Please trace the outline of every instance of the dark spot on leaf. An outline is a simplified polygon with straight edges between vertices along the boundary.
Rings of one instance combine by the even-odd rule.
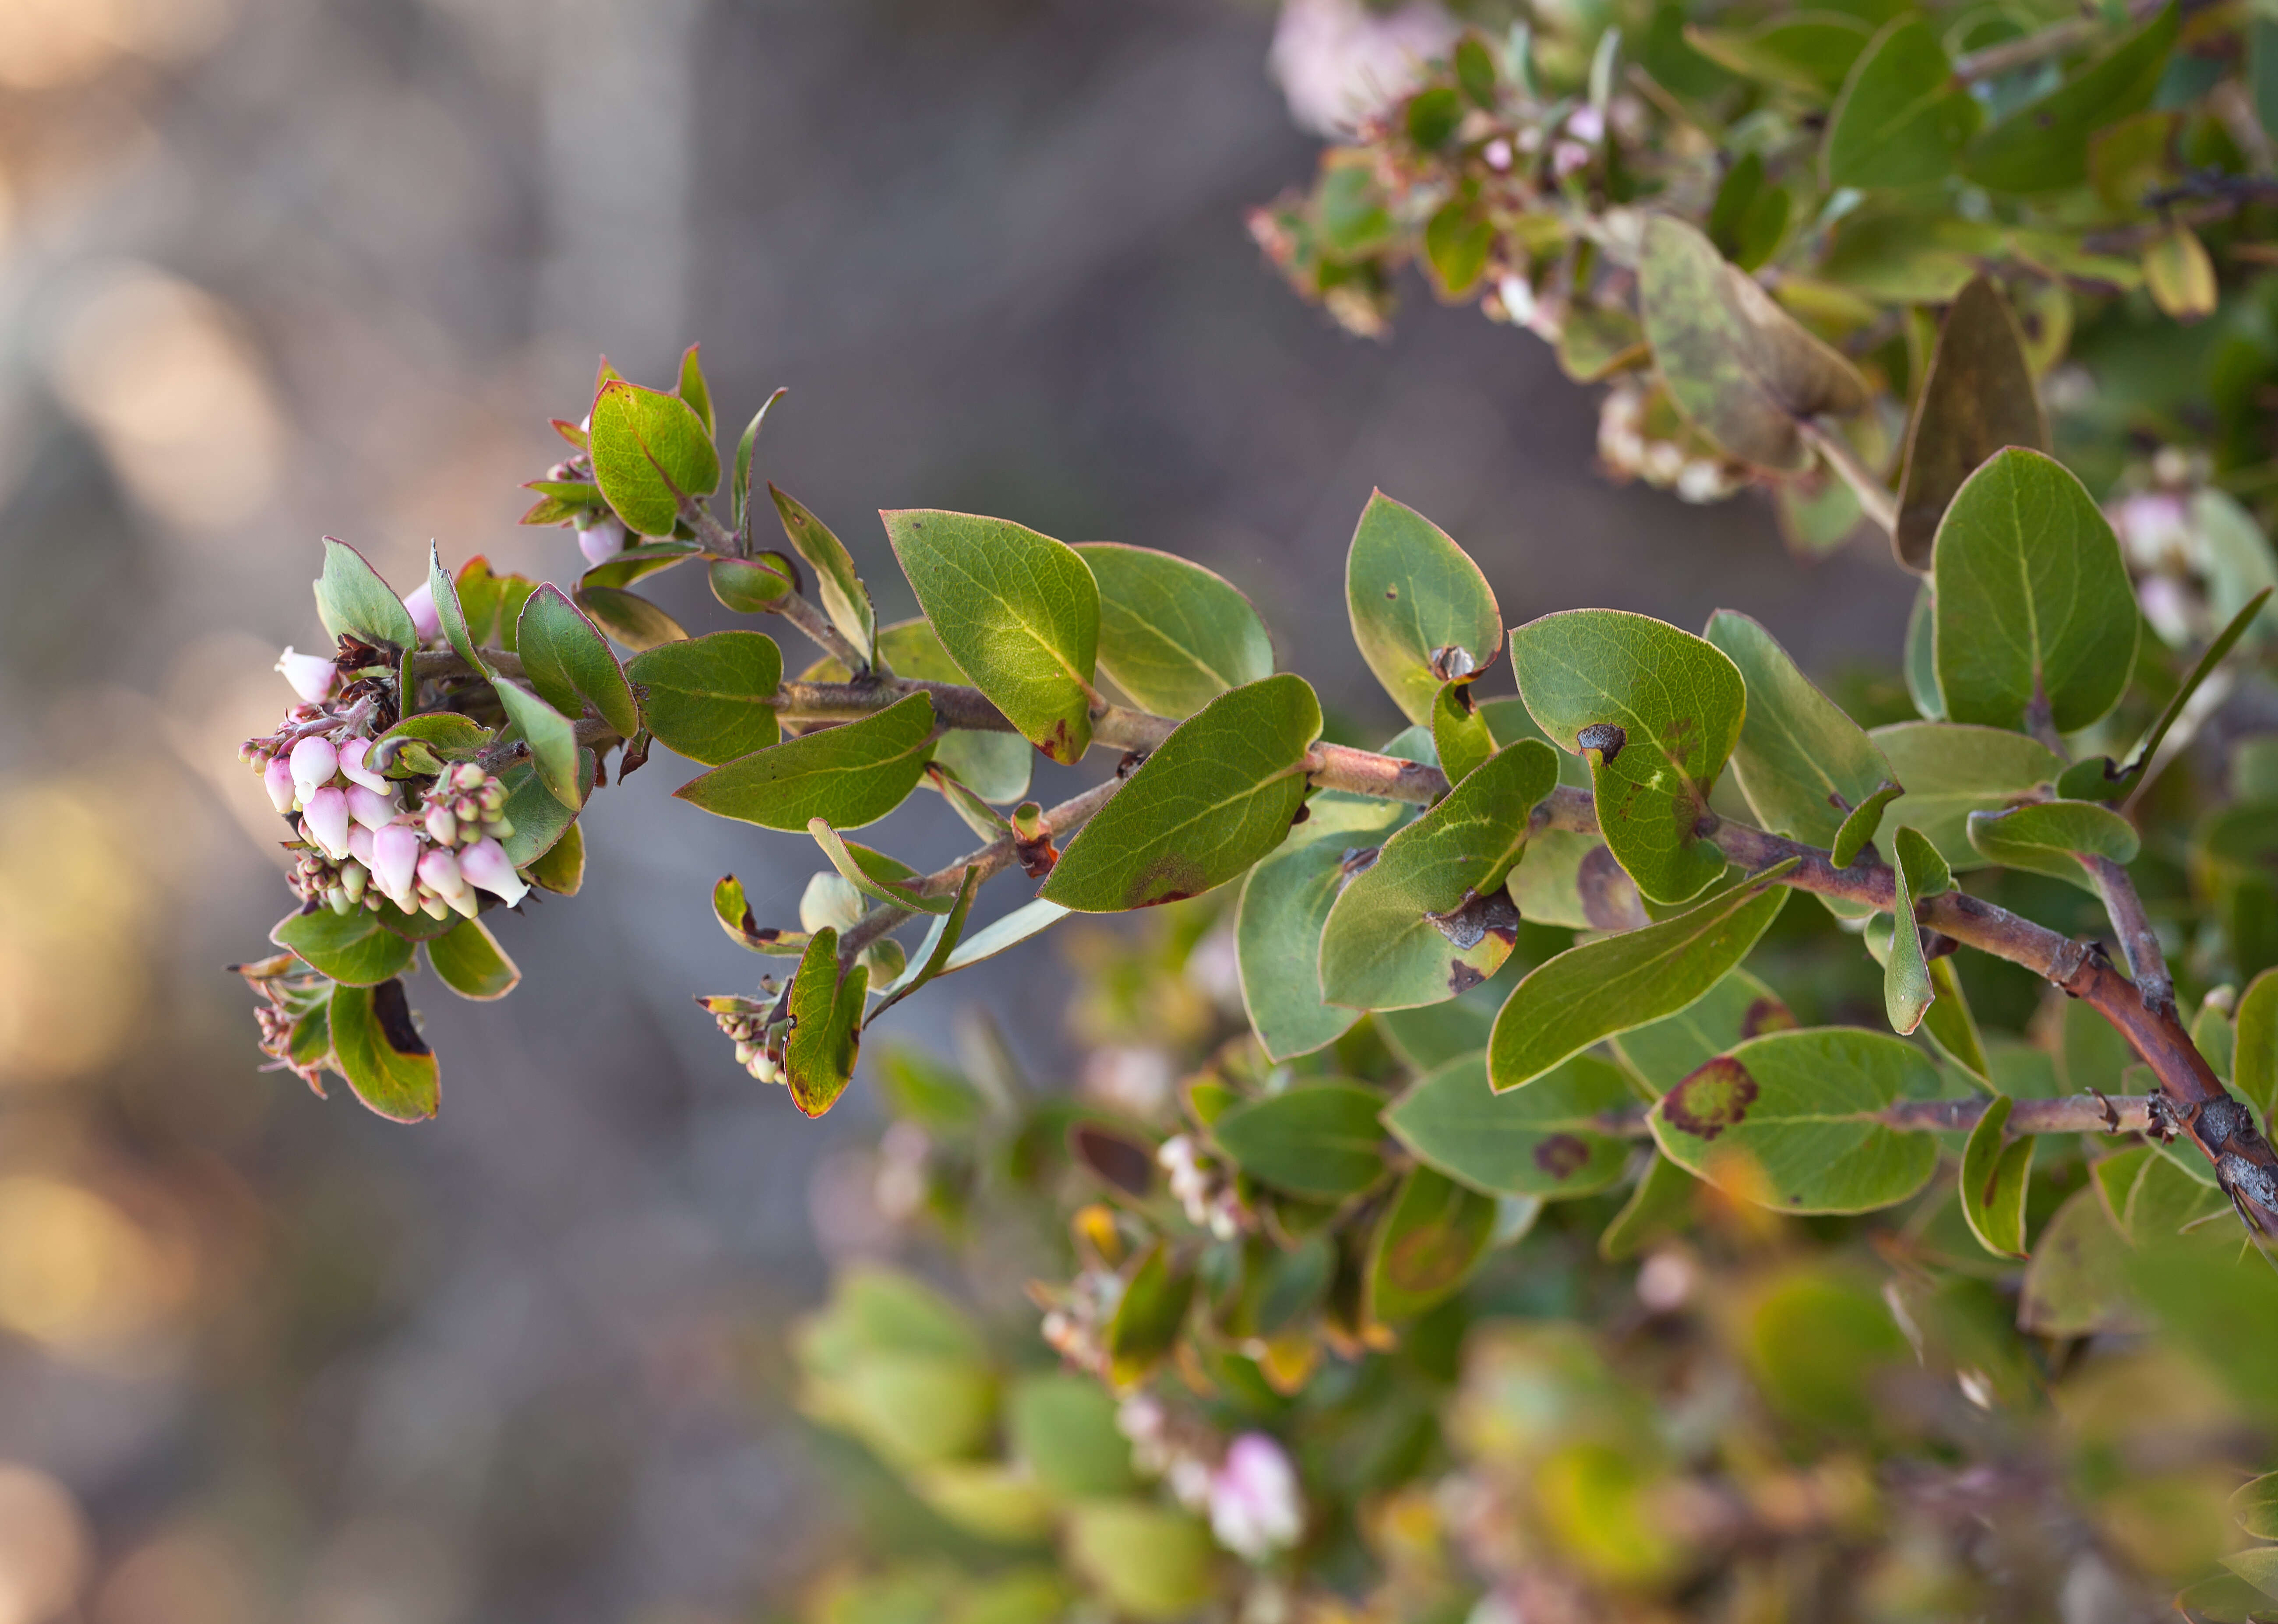
[[[1577,1136],[1556,1132],[1545,1139],[1533,1148],[1533,1158],[1537,1167],[1553,1178],[1563,1181],[1573,1176],[1590,1160],[1590,1152],[1586,1143]]]
[[[1187,899],[1209,888],[1200,865],[1185,854],[1172,852],[1158,857],[1136,876],[1126,893],[1123,907],[1129,909],[1149,907]]]
[[[1449,987],[1451,993],[1460,994],[1482,983],[1487,978],[1479,970],[1460,960],[1451,960]]]
[[[1616,723],[1596,723],[1584,727],[1577,733],[1577,747],[1579,751],[1600,751],[1603,763],[1610,766],[1627,743],[1625,729]]]
[[[1396,600],[1398,597],[1397,586],[1387,586],[1385,591],[1385,598],[1388,600]]]
[[[1097,1123],[1077,1123],[1069,1128],[1069,1151],[1075,1160],[1114,1188],[1135,1199],[1144,1199],[1152,1191],[1155,1161],[1146,1147],[1131,1138]]]
[[[393,978],[372,989],[372,1010],[383,1037],[392,1049],[401,1056],[425,1056],[432,1052],[414,1022],[401,980]]]
[[[1308,820],[1311,815],[1310,804],[1302,801],[1290,822],[1293,827]]]
[[[1445,913],[1425,912],[1424,919],[1434,926],[1458,950],[1469,951],[1492,934],[1508,944],[1515,943],[1520,915],[1506,892],[1499,890],[1484,898],[1475,891],[1468,891],[1456,908]]]
[[[1741,1025],[1741,1033],[1744,1039],[1750,1039],[1770,1033],[1796,1029],[1800,1023],[1784,1003],[1775,996],[1766,995],[1754,999],[1746,1011]]]
[[[1593,928],[1606,931],[1622,931],[1640,928],[1650,922],[1633,881],[1621,868],[1608,848],[1599,844],[1586,854],[1578,868],[1577,885],[1586,919]]]
[[[1661,1107],[1664,1119],[1678,1130],[1704,1140],[1712,1140],[1725,1129],[1740,1124],[1760,1091],[1743,1064],[1728,1056],[1714,1058],[1681,1080],[1663,1099]]]

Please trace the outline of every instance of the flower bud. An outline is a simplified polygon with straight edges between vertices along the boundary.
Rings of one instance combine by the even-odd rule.
[[[290,762],[285,756],[271,758],[263,773],[264,784],[275,808],[280,814],[292,812],[296,797],[296,790]]]
[[[467,890],[468,887],[457,859],[450,851],[438,848],[429,850],[419,859],[417,869],[419,879],[441,896],[450,899]]]
[[[333,780],[339,767],[335,746],[321,736],[301,739],[294,747],[290,759],[290,772],[300,799],[305,807],[312,793]]]
[[[409,911],[422,845],[418,832],[405,825],[393,824],[373,833],[371,865],[374,880],[379,888],[401,907]]]
[[[340,870],[340,887],[351,903],[360,903],[364,896],[370,877],[368,868],[361,862],[354,859],[352,855],[351,860],[342,865]]]
[[[348,836],[350,821],[348,804],[343,791],[329,787],[319,789],[304,797],[302,823],[303,835],[337,861],[348,855]]]
[[[338,671],[333,660],[326,656],[298,653],[288,644],[274,668],[286,676],[288,682],[303,701],[314,705],[325,700],[333,692],[338,678]]]
[[[412,618],[417,634],[422,642],[431,641],[441,634],[440,617],[430,583],[423,582],[402,599],[403,605]]]
[[[374,834],[373,829],[357,822],[349,828],[348,843],[349,857],[368,870],[373,866]]]
[[[353,737],[341,742],[337,747],[338,769],[353,782],[379,794],[392,795],[397,787],[370,765],[368,759],[372,749],[372,742],[367,738]]]
[[[458,871],[465,881],[501,897],[509,906],[518,904],[530,890],[497,840],[485,838],[465,849],[457,858]]]
[[[344,917],[355,911],[355,904],[343,886],[336,884],[324,891],[324,902],[337,915]]]
[[[1254,1562],[1296,1543],[1303,1530],[1303,1509],[1295,1471],[1279,1443],[1263,1432],[1247,1432],[1234,1439],[1219,1468],[1211,1478],[1208,1497],[1212,1532],[1224,1547]]]
[[[357,823],[369,829],[377,830],[391,823],[398,810],[394,796],[377,793],[359,782],[350,785],[345,793],[351,815]]]
[[[432,918],[440,920],[446,918],[450,911],[449,905],[439,896],[429,895],[418,900],[418,909]]]
[[[577,531],[580,550],[589,565],[599,566],[616,555],[622,549],[622,532],[613,521],[604,519],[589,528]]]
[[[457,842],[457,821],[447,805],[440,802],[432,802],[424,809],[424,826],[429,837],[440,846],[447,848]]]

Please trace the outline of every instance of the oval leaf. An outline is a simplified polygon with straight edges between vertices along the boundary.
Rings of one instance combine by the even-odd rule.
[[[1218,1146],[1248,1175],[1276,1189],[1305,1198],[1340,1201],[1373,1186],[1384,1172],[1383,1131],[1378,1117],[1385,1101],[1373,1091],[1352,1084],[1314,1082],[1233,1106],[1216,1119],[1210,1131]]]
[[[1971,812],[2001,809],[2052,782],[2062,770],[2062,762],[2042,743],[2024,735],[1999,728],[1934,722],[1911,722],[1875,728],[1869,735],[1907,789],[1903,803],[1907,824],[1923,834],[1955,873],[1984,866],[1986,861],[1968,841],[1968,820]]]
[[[2079,855],[2101,856],[2122,865],[2135,859],[2140,845],[2135,828],[2115,812],[2091,802],[2053,801],[2032,804],[2006,812],[1978,812],[1968,815],[1967,835],[1980,854],[1995,864],[2048,874],[2098,895],[2098,886],[2079,860]]]
[[[411,964],[413,942],[384,928],[375,914],[360,907],[343,917],[321,905],[315,910],[288,916],[271,931],[270,940],[298,955],[307,964],[338,983],[358,987],[373,986],[399,975]]]
[[[1321,998],[1319,971],[1321,936],[1342,879],[1342,843],[1317,841],[1274,854],[1255,866],[1243,883],[1235,918],[1236,957],[1245,1009],[1268,1057],[1277,1062],[1320,1048],[1343,1034],[1361,1018],[1359,1009],[1331,1006]]]
[[[1321,715],[1312,690],[1302,679],[1284,673],[1230,691],[1179,726],[1069,843],[1038,895],[1076,911],[1102,912],[1139,908],[1197,896],[1236,876],[1280,843],[1305,796],[1307,755],[1321,729]]]
[[[635,385],[619,377],[603,381],[592,407],[589,438],[595,482],[616,515],[635,535],[669,537],[681,516],[681,500],[708,495],[719,483],[721,467],[710,436],[696,409],[677,396]]]
[[[313,584],[320,620],[331,638],[351,635],[371,644],[400,652],[416,647],[419,640],[412,618],[400,599],[356,549],[332,537],[325,537],[322,574]]]
[[[600,630],[554,584],[544,583],[526,602],[517,621],[517,647],[527,683],[555,710],[573,719],[583,713],[587,701],[620,737],[631,739],[640,727],[639,711],[623,669]]]
[[[1503,626],[1494,596],[1477,566],[1447,534],[1419,514],[1379,492],[1373,492],[1354,533],[1347,564],[1348,605],[1356,644],[1380,682],[1412,723],[1428,723],[1434,698],[1443,681],[1482,670],[1501,649]],[[1463,652],[1460,671],[1443,655],[1435,673],[1434,657],[1450,647]]]
[[[480,920],[462,919],[453,928],[426,943],[429,958],[440,979],[460,996],[477,1001],[492,1001],[506,996],[522,979],[518,969]]]
[[[663,645],[636,656],[627,669],[632,681],[643,686],[645,720],[656,738],[683,757],[715,766],[777,743],[779,729],[772,703],[781,678],[781,652],[771,638],[754,631],[729,630]]]
[[[335,1064],[360,1100],[378,1115],[400,1122],[417,1122],[434,1116],[440,1102],[439,1067],[432,1050],[417,1029],[401,980],[388,980],[371,987],[339,986],[333,992],[329,1020]]]
[[[1092,571],[1101,597],[1097,665],[1141,707],[1164,716],[1184,718],[1224,692],[1273,675],[1273,649],[1265,627],[1248,599],[1221,576],[1184,559],[1148,548],[1104,542],[1078,545],[1074,549]]]
[[[1490,1083],[1487,1054],[1476,1053],[1443,1064],[1417,1083],[1384,1113],[1385,1125],[1418,1160],[1484,1193],[1562,1199],[1591,1194],[1618,1181],[1629,1158],[1630,1142],[1606,1132],[1606,1117],[1632,1103],[1633,1097],[1620,1068],[1592,1055],[1577,1055],[1515,1094],[1497,1094]]]
[[[2006,446],[2049,449],[2046,422],[2016,319],[1995,284],[1980,275],[1962,289],[1945,315],[1908,432],[1892,539],[1900,562],[1920,572],[1931,569],[1936,531],[1949,505],[1969,475]]]
[[[1366,1301],[1369,1318],[1380,1323],[1395,1323],[1415,1317],[1459,1290],[1488,1250],[1497,1216],[1497,1203],[1427,1167],[1413,1170],[1403,1181],[1372,1239],[1367,1269]]]
[[[1990,1254],[2019,1261],[2025,1257],[2025,1203],[2036,1139],[2027,1134],[2005,1146],[2004,1132],[2014,1102],[2006,1095],[1997,1095],[1988,1101],[1984,1112],[1966,1141],[1960,1176],[1960,1194],[1964,1216],[1973,1234]]]
[[[1836,844],[1852,811],[1890,794],[1891,768],[1865,731],[1806,677],[1771,634],[1750,616],[1719,609],[1708,621],[1705,638],[1732,661],[1745,680],[1746,713],[1733,758],[1733,769],[1747,801],[1764,827],[1808,844],[1825,847]]]
[[[1961,150],[1983,123],[1983,110],[1959,80],[1930,19],[1918,13],[1896,19],[1884,27],[1859,57],[1831,114],[1822,156],[1822,173],[1829,187],[1904,187],[1939,181],[1951,172]]]
[[[930,698],[921,691],[859,721],[803,736],[738,759],[692,780],[674,793],[709,812],[774,828],[798,831],[819,816],[842,830],[874,823],[898,806],[916,785],[931,754],[933,713]]]
[[[814,933],[794,976],[790,1000],[791,1031],[784,1048],[784,1079],[799,1110],[810,1117],[824,1114],[842,1094],[851,1080],[859,1051],[860,1019],[867,995],[868,971],[859,964],[842,978],[838,970],[837,931],[827,927]]]

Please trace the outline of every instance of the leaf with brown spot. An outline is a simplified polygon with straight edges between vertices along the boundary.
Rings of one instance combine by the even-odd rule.
[[[1946,313],[1908,432],[1892,539],[1899,562],[1920,573],[1930,571],[1938,524],[1962,484],[1993,454],[2009,445],[2048,451],[2048,427],[2016,319],[1997,286],[1981,274],[1963,287]]]
[[[1373,1238],[1368,1266],[1368,1317],[1382,1324],[1411,1319],[1458,1291],[1489,1248],[1497,1209],[1494,1201],[1425,1166],[1407,1175]]]
[[[1592,1055],[1578,1055],[1516,1094],[1496,1094],[1489,1082],[1486,1055],[1477,1052],[1442,1064],[1418,1081],[1385,1113],[1386,1125],[1420,1161],[1485,1193],[1563,1200],[1594,1193],[1618,1180],[1629,1155],[1629,1141],[1607,1132],[1607,1116],[1632,1103],[1633,1096],[1619,1067]]]

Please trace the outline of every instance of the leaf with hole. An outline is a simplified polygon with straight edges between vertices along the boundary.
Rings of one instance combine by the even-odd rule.
[[[2016,318],[1995,283],[1979,275],[1961,290],[1945,316],[1909,428],[1897,496],[1898,514],[1892,541],[1899,561],[1919,572],[1931,569],[1937,529],[1953,499],[1971,474],[2007,446],[2021,446],[2045,452],[2049,449],[2048,427]]]
[[[1548,614],[1512,632],[1514,667],[1525,707],[1553,742],[1570,753],[1589,749],[1601,835],[1647,901],[1678,903],[1722,877],[1727,863],[1720,850],[1695,835],[1717,777],[1742,733],[1748,691],[1739,668],[1715,645],[1648,616],[1611,610],[1574,610]]]
[[[1779,472],[1801,473],[1816,456],[1797,424],[1822,415],[1846,415],[1863,409],[1869,397],[1864,380],[1846,359],[1808,332],[1747,274],[1725,262],[1706,235],[1671,217],[1654,214],[1647,221],[1640,263],[1640,299],[1644,326],[1670,395],[1687,419],[1720,448],[1739,460]]]
[[[1634,1098],[1620,1067],[1591,1054],[1574,1056],[1515,1094],[1497,1094],[1490,1083],[1486,1053],[1474,1053],[1449,1062],[1418,1081],[1384,1113],[1384,1122],[1401,1143],[1425,1163],[1481,1193],[1560,1200],[1594,1193],[1618,1181],[1629,1157],[1630,1141],[1608,1132],[1608,1117],[1632,1103]]]
[[[1775,882],[1794,865],[1791,861],[1713,893],[1685,913],[1640,929],[1581,944],[1545,962],[1521,980],[1497,1016],[1488,1050],[1496,1090],[1521,1087],[1602,1039],[1675,1015],[1707,994],[1741,963],[1785,903],[1788,891]]]
[[[708,766],[717,766],[777,743],[779,730],[773,704],[781,678],[781,655],[776,644],[764,634],[745,630],[727,630],[665,645],[637,655],[627,667],[631,679],[642,686],[644,718],[655,737],[681,756]]]
[[[1899,1100],[1935,1097],[1940,1086],[1938,1068],[1920,1049],[1892,1035],[1850,1028],[1816,1028],[1777,1033],[1748,1041],[1703,1065],[1661,1098],[1648,1119],[1662,1153],[1731,1196],[1788,1213],[1858,1213],[1892,1206],[1920,1191],[1936,1170],[1939,1148],[1933,1135],[1895,1131],[1879,1119]]]
[[[401,980],[391,979],[372,987],[337,986],[333,992],[328,1018],[335,1064],[360,1100],[377,1114],[398,1122],[416,1122],[433,1117],[439,1106],[439,1064],[414,1021]]]
[[[674,395],[611,377],[600,385],[592,405],[589,434],[595,483],[628,530],[639,536],[669,537],[680,518],[682,501],[707,496],[719,484],[720,469],[716,450],[702,417],[688,402]]]
[[[1319,948],[1320,992],[1326,1003],[1361,1009],[1403,1008],[1441,1002],[1483,982],[1502,965],[1516,942],[1518,915],[1502,884],[1525,849],[1533,809],[1556,787],[1556,760],[1549,745],[1524,739],[1489,759],[1420,818],[1389,836],[1372,862],[1345,883],[1329,910]]]
[[[722,816],[784,830],[804,830],[811,818],[822,817],[837,828],[855,828],[876,821],[898,806],[916,785],[931,754],[934,719],[930,698],[922,692],[906,696],[883,710],[853,722],[794,738],[730,761],[692,780],[674,793],[700,808]]]
[[[1280,844],[1305,797],[1307,757],[1321,729],[1321,714],[1312,690],[1302,679],[1284,673],[1223,694],[1173,731],[1066,848],[1038,895],[1062,906],[1087,912],[1120,911],[1198,896],[1234,878]]]
[[[1277,1190],[1314,1200],[1337,1202],[1372,1186],[1384,1173],[1383,1130],[1378,1117],[1386,1102],[1372,1090],[1348,1083],[1308,1081],[1275,1094],[1244,1102],[1228,1109],[1213,1123],[1211,1132],[1219,1147],[1249,1176]]]
[[[1053,760],[1070,765],[1081,759],[1090,739],[1091,680],[1100,631],[1098,586],[1081,556],[1060,542],[1005,520],[914,508],[882,515],[891,543],[929,621],[952,660],[1028,739]]]
[[[1497,657],[1503,636],[1501,614],[1492,591],[1477,566],[1447,534],[1421,515],[1377,491],[1372,493],[1354,533],[1347,560],[1348,607],[1356,644],[1380,682],[1412,722],[1429,723],[1435,698],[1445,681],[1481,671]]]

